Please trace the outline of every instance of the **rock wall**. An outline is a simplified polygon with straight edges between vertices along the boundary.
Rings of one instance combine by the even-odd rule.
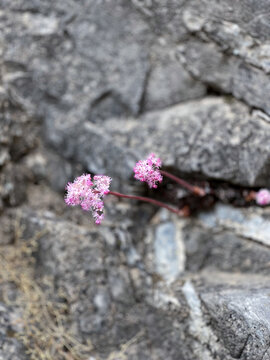
[[[235,359],[270,360],[269,276],[270,272],[269,208],[259,208],[252,202],[248,208],[242,197],[250,190],[270,186],[270,80],[270,1],[156,0],[53,0],[2,0],[0,8],[0,250],[0,360],[22,359],[155,360],[230,360]],[[144,194],[148,191],[133,179],[132,170],[134,163],[153,150],[163,159],[164,168],[195,182],[213,187],[218,195],[200,201],[168,182],[160,190],[160,198],[178,205],[189,205],[193,216],[181,219],[146,205],[107,198],[106,203],[106,219],[101,227],[94,226],[88,214],[83,214],[77,209],[66,209],[63,203],[64,188],[67,181],[84,172],[104,173],[113,177],[112,189]]]

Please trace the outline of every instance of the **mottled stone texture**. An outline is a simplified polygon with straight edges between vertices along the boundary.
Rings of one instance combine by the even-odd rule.
[[[263,119],[256,113],[251,114],[247,106],[233,99],[221,97],[209,97],[202,100],[179,105],[164,110],[147,113],[139,119],[129,120],[128,125],[124,119],[116,119],[104,121],[102,133],[99,126],[91,124],[86,124],[79,128],[75,126],[62,129],[57,132],[61,138],[61,144],[66,144],[64,148],[65,154],[73,156],[86,166],[88,170],[102,171],[106,170],[116,178],[120,173],[125,181],[131,176],[134,162],[153,151],[159,154],[163,160],[163,165],[172,167],[190,175],[196,174],[204,177],[224,180],[241,185],[260,186],[268,186],[270,182],[269,173],[269,153],[266,145],[270,140],[270,124]],[[102,155],[110,153],[110,162]],[[94,138],[90,143],[87,138]],[[70,142],[65,141],[69,138]],[[81,141],[77,141],[78,137]]]
[[[240,0],[167,0],[1,0],[0,12],[0,255],[8,247],[17,246],[20,241],[30,244],[37,239],[32,268],[37,280],[50,277],[57,291],[63,290],[67,295],[66,331],[72,329],[80,345],[92,341],[82,360],[145,360],[270,360],[269,284],[270,262],[269,210],[252,205],[247,209],[234,207],[228,200],[203,211],[203,201],[197,201],[199,209],[193,217],[181,219],[137,202],[130,203],[108,198],[106,202],[106,220],[100,228],[94,227],[88,215],[74,209],[64,209],[63,198],[65,183],[85,171],[113,176],[112,189],[143,192],[133,178],[132,169],[136,161],[154,150],[162,159],[164,167],[195,181],[205,181],[213,185],[221,195],[224,187],[242,192],[245,188],[270,187],[270,19],[270,0]],[[3,291],[6,283],[0,284],[0,360],[26,359],[26,351],[19,339],[20,330],[12,323],[25,309],[8,303]],[[188,193],[179,194],[171,184],[166,184],[160,196],[167,201],[173,198],[176,207]],[[23,289],[19,283],[13,281],[11,286]],[[62,350],[70,356],[67,346]]]
[[[25,353],[25,349],[15,337],[14,339],[14,334],[18,333],[22,330],[18,324],[19,323],[20,315],[15,307],[7,306],[1,302],[0,305],[0,349],[0,360],[27,360],[28,358]]]

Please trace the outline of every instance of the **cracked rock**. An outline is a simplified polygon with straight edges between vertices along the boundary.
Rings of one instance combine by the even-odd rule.
[[[233,358],[254,360],[261,359],[266,359],[270,358],[266,354],[270,345],[269,338],[270,327],[269,318],[269,304],[270,300],[269,293],[269,287],[251,286],[250,287],[245,282],[241,289],[241,284],[238,288],[224,289],[218,289],[214,287],[204,292],[200,295],[206,310],[209,314],[212,326],[215,332],[222,341],[230,353]]]
[[[223,97],[210,97],[171,107],[161,111],[151,112],[141,116],[140,123],[136,120],[107,120],[103,125],[103,130],[93,124],[86,124],[80,127],[67,125],[63,128],[54,128],[59,141],[53,145],[67,158],[71,157],[81,163],[87,170],[99,173],[106,173],[122,182],[131,179],[134,163],[154,151],[162,158],[164,167],[171,167],[185,174],[201,176],[214,179],[225,180],[237,184],[252,186],[269,186],[270,182],[268,174],[270,163],[270,153],[265,145],[270,141],[270,124],[263,119],[256,113],[250,114],[247,106],[236,100]],[[110,153],[110,160],[106,158]],[[92,139],[91,143],[87,139]]]

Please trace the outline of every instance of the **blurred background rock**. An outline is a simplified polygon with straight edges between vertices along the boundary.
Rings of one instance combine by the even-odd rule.
[[[0,6],[0,333],[0,360],[44,359],[131,360],[194,360],[235,359],[270,360],[270,290],[268,278],[270,273],[270,209],[247,205],[243,198],[246,190],[270,186],[270,19],[270,1],[156,0],[45,0],[2,0]],[[192,211],[192,217],[181,219],[148,205],[106,198],[106,221],[98,228],[89,216],[78,209],[66,209],[63,200],[65,183],[84,172],[113,176],[112,190],[149,194],[146,188],[133,179],[132,169],[136,161],[153,151],[161,157],[165,168],[192,181],[215,188],[215,195],[196,201],[189,194],[167,182],[158,192],[150,194],[179,206],[188,205]]]

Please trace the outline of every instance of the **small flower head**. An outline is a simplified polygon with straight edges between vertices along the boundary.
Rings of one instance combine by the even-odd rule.
[[[266,189],[262,189],[258,191],[256,195],[256,200],[257,204],[262,206],[270,204],[270,191]]]
[[[75,179],[74,183],[68,183],[66,187],[67,193],[65,199],[66,204],[72,206],[81,205],[82,209],[86,211],[91,211],[94,218],[96,224],[100,224],[104,217],[103,211],[104,207],[103,199],[104,195],[109,194],[109,189],[111,178],[107,176],[99,175],[93,177],[93,182],[90,174],[84,174],[79,177]]]
[[[94,175],[94,182],[96,190],[98,190],[101,194],[105,195],[109,193],[109,188],[111,180],[111,178],[107,176],[100,175],[96,175],[95,177]]]
[[[138,180],[147,182],[150,188],[157,188],[157,183],[162,181],[163,178],[159,170],[162,164],[161,159],[156,157],[155,153],[151,153],[146,160],[141,160],[137,162],[134,168],[134,173],[135,173],[134,177]]]

